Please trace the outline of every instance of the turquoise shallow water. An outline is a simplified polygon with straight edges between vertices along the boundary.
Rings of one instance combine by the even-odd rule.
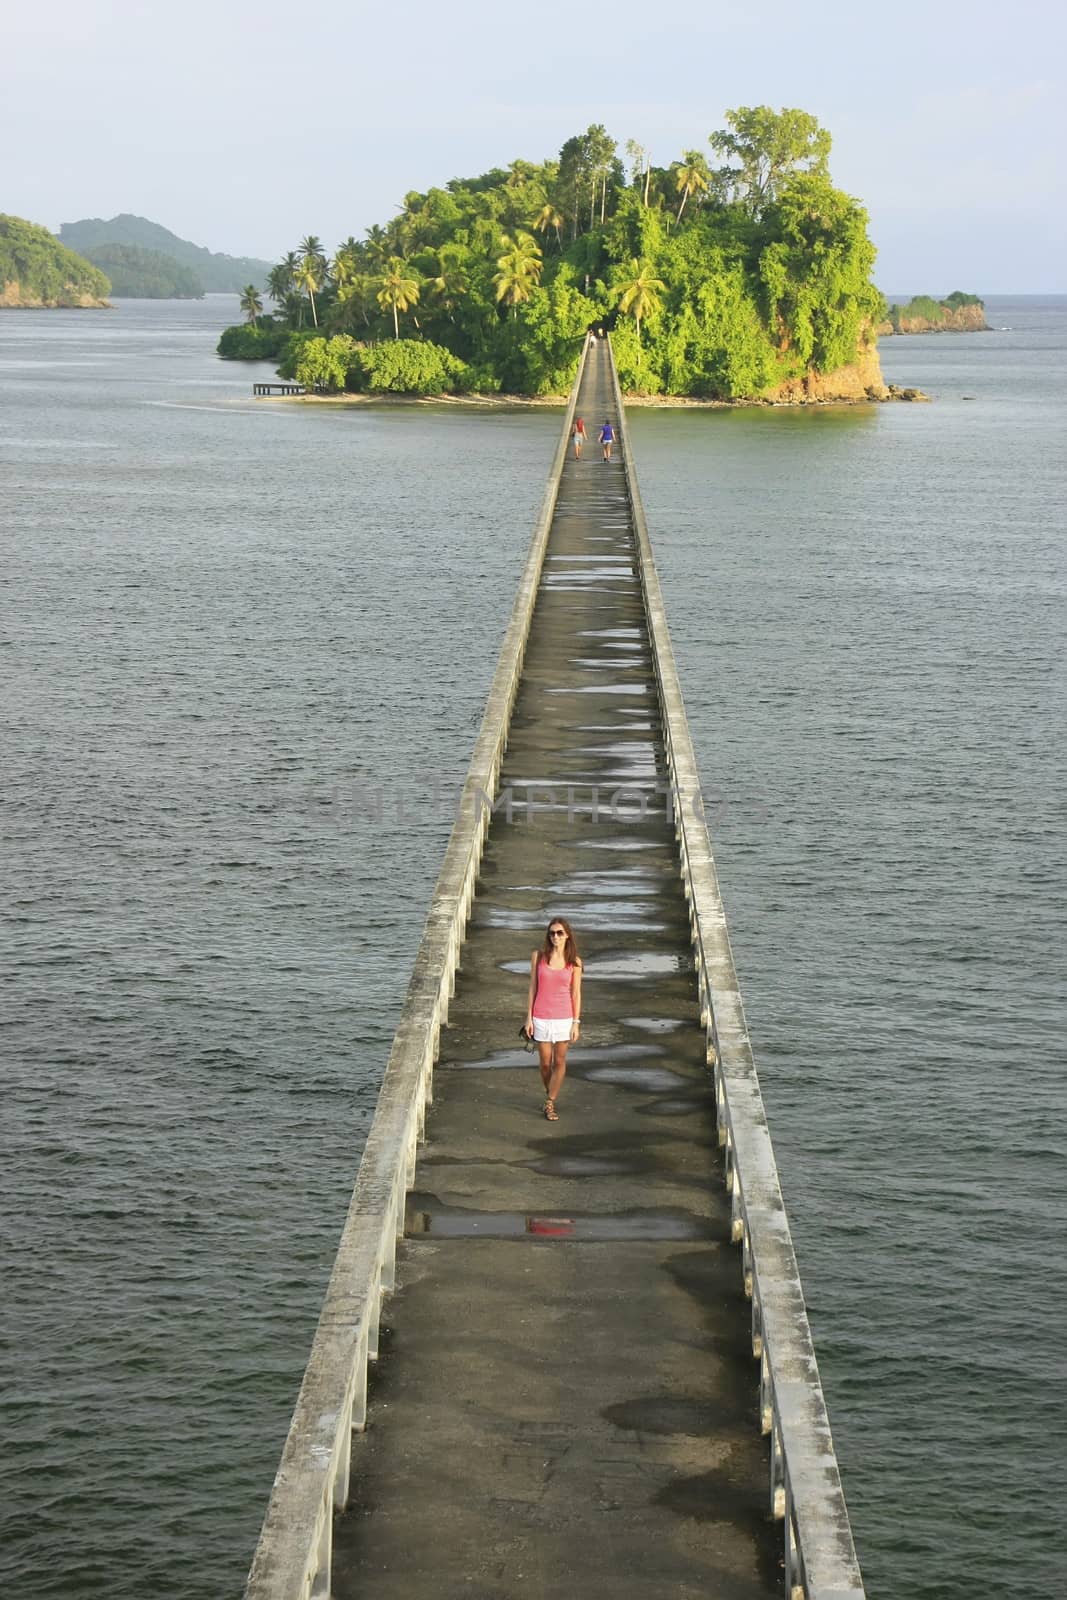
[[[4,719],[5,1108],[0,1203],[5,1252],[0,1543],[5,1595],[198,1597],[238,1592],[257,1533],[415,946],[556,438],[558,413],[422,408],[345,411],[252,404],[250,369],[221,366],[209,353],[233,301],[124,305],[115,314],[11,313],[0,322]],[[1063,467],[1067,302],[990,302],[990,319],[1011,332],[883,342],[886,377],[923,386],[936,403],[839,411],[635,413],[633,440],[706,790],[717,856],[859,1548],[872,1597],[1058,1594],[1053,1462],[1065,1297],[1054,1271],[1062,1240],[1063,832]]]

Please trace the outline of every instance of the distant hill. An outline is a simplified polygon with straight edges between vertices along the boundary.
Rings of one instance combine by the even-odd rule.
[[[0,213],[0,307],[106,307],[110,287],[108,278],[95,266],[58,242],[46,228],[18,217]]]
[[[85,248],[85,257],[109,276],[113,298],[203,299],[205,290],[195,272],[162,252],[128,245],[110,243]]]
[[[83,254],[96,252],[104,245],[119,245],[157,252],[192,270],[206,292],[239,292],[251,282],[262,287],[272,264],[255,258],[239,258],[213,252],[180,238],[161,225],[131,214],[121,214],[109,220],[88,219],[62,224],[58,235],[62,243]]]

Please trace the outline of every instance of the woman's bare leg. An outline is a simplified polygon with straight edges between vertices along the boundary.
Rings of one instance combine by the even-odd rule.
[[[566,1073],[566,1059],[568,1047],[568,1042],[557,1042],[552,1048],[551,1072],[546,1085],[547,1097],[554,1102],[558,1096]]]
[[[550,1042],[538,1041],[539,1063],[540,1074],[546,1095],[550,1094],[549,1085],[551,1076],[553,1047]]]

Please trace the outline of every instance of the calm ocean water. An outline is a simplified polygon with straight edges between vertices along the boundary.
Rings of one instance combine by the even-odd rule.
[[[341,411],[251,403],[252,370],[214,361],[213,341],[237,302],[217,296],[198,304],[121,303],[116,313],[8,313],[0,323],[5,990],[0,1214],[5,1260],[0,1382],[0,1577],[5,1597],[200,1600],[240,1592],[298,1385],[397,1013],[558,431],[557,412],[412,408]],[[1067,299],[988,302],[997,334],[884,340],[886,378],[927,389],[935,404],[811,412],[636,412],[632,436],[705,785],[720,872],[861,1559],[872,1600],[1044,1600],[1063,1591],[1056,1443],[1063,1433],[1063,1030],[1067,886],[1062,765]]]

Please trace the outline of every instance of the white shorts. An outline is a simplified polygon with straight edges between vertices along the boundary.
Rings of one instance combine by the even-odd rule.
[[[533,1017],[533,1037],[536,1042],[570,1042],[573,1018],[555,1019],[544,1019]]]

